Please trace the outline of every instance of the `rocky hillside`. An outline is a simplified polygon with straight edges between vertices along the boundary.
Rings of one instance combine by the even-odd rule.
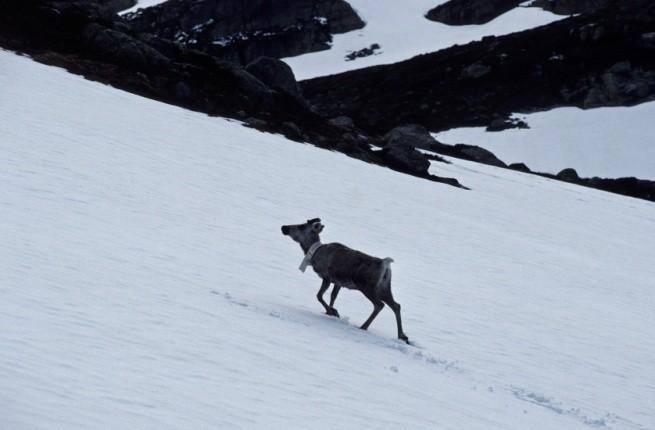
[[[302,86],[305,95],[319,111],[328,116],[347,115],[360,127],[373,133],[384,133],[395,126],[410,123],[421,124],[434,131],[464,126],[497,126],[509,113],[543,110],[558,106],[576,106],[585,108],[634,104],[655,99],[655,3],[648,0],[630,0],[595,12],[574,17],[532,30],[500,37],[487,37],[478,42],[416,57],[404,62],[305,81]]]
[[[162,4],[125,15],[136,31],[148,32],[236,63],[245,65],[261,56],[280,58],[321,50],[328,49],[333,34],[346,32],[365,26],[363,22],[348,3],[342,0],[284,0],[280,1],[260,0],[203,0],[191,2],[184,0],[170,0]]]

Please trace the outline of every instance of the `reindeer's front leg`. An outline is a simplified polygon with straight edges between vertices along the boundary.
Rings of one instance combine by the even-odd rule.
[[[326,312],[329,316],[330,312],[330,308],[324,300],[323,295],[328,288],[330,284],[330,280],[324,278],[321,286],[317,294],[317,298],[320,303],[322,304],[325,309]]]
[[[335,283],[332,290],[331,295],[329,306],[328,315],[330,315],[335,316],[339,318],[340,316],[338,312],[334,307],[334,304],[338,294],[341,287],[337,284]]]

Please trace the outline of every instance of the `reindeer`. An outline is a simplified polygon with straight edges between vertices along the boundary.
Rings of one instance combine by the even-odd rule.
[[[401,306],[393,298],[391,290],[391,273],[390,264],[394,260],[390,258],[380,259],[349,248],[339,243],[321,244],[319,234],[325,229],[319,218],[309,220],[303,224],[281,226],[282,233],[290,237],[299,244],[305,256],[300,266],[300,270],[304,272],[307,266],[311,265],[313,269],[323,281],[317,295],[317,299],[325,309],[326,314],[339,317],[338,311],[333,307],[340,289],[344,287],[361,291],[372,303],[374,307],[373,312],[360,328],[366,330],[378,314],[383,308],[385,303],[394,311],[397,325],[398,338],[409,343],[408,337],[403,333],[400,310]],[[332,283],[334,284],[329,305],[323,300],[323,295]]]

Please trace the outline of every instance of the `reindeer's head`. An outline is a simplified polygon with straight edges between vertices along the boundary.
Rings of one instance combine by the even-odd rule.
[[[280,227],[283,234],[291,237],[295,241],[299,243],[304,249],[309,247],[320,240],[319,235],[324,228],[319,218],[315,218],[307,221],[306,223],[295,225],[287,225]]]

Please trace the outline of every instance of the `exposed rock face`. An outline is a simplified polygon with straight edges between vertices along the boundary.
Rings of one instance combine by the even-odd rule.
[[[269,57],[261,57],[246,66],[246,71],[256,77],[271,88],[280,90],[297,97],[302,97],[299,87],[292,70],[287,64],[280,60]]]
[[[350,31],[365,26],[363,22],[348,3],[343,0],[170,0],[159,5],[124,16],[137,31],[149,32],[224,59],[244,65],[262,56],[280,58],[329,48],[332,34]]]
[[[116,61],[126,66],[134,66],[150,70],[167,67],[170,63],[170,59],[166,57],[150,46],[143,42],[122,32],[101,25],[97,23],[90,23],[84,27],[81,33],[81,38],[83,42],[88,48],[97,50],[97,53],[108,59]]]
[[[432,9],[426,14],[426,18],[431,20],[441,22],[450,25],[460,25],[483,24],[492,20],[498,16],[518,6],[523,0],[451,0]]]
[[[98,2],[103,5],[113,12],[115,13],[124,10],[128,9],[136,5],[137,1],[135,0],[103,0]]]
[[[648,0],[624,0],[592,13],[583,14],[531,30],[499,37],[487,37],[464,46],[456,46],[437,52],[418,56],[403,62],[318,78],[302,82],[303,94],[318,111],[329,117],[344,115],[351,117],[358,126],[370,132],[383,134],[397,126],[410,123],[421,124],[433,132],[457,127],[488,126],[499,117],[506,118],[514,112],[529,112],[563,106],[585,107],[631,105],[655,99],[655,2]]]
[[[598,10],[609,5],[612,0],[537,0],[531,5],[534,6],[539,7],[557,14],[568,15],[591,12]]]
[[[622,61],[612,66],[597,79],[592,82],[585,98],[584,103],[584,108],[589,108],[610,105],[629,105],[644,99],[655,91],[655,70],[649,70],[642,68],[633,68],[629,61]]]
[[[450,25],[463,25],[484,24],[509,11],[519,6],[525,0],[450,0],[430,10],[426,15],[427,19],[444,23]],[[568,15],[593,12],[609,5],[612,0],[535,0],[530,6],[539,7],[557,14]]]
[[[432,150],[437,141],[433,138],[425,127],[415,124],[411,124],[394,128],[384,136],[383,140],[386,145],[397,145],[428,150]]]

